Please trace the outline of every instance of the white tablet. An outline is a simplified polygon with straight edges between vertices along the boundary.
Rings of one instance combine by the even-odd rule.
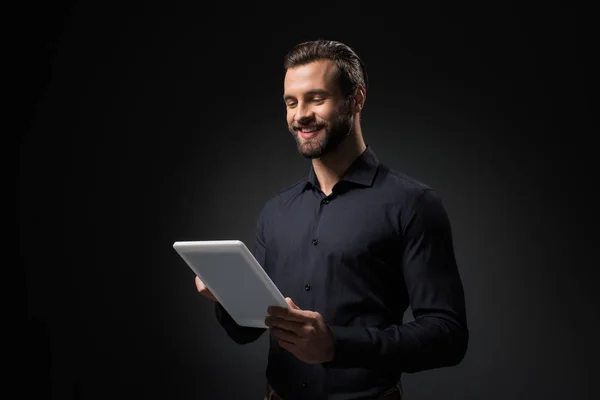
[[[269,306],[289,307],[287,303],[279,290],[250,251],[242,241],[236,240],[222,240],[220,241],[178,241],[173,244],[174,248],[192,270],[202,281],[233,319],[241,326],[267,328],[264,322]]]

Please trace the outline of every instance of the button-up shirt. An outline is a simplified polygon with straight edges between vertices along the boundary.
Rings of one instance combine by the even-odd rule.
[[[464,292],[454,253],[450,222],[441,200],[434,190],[425,184],[381,164],[369,145],[333,187],[330,195],[323,194],[312,166],[307,177],[281,191],[267,200],[258,217],[254,255],[285,297],[290,297],[301,309],[319,312],[333,331],[335,340],[333,360],[320,364],[306,364],[280,346],[271,333],[266,377],[269,384],[283,399],[347,399],[374,398],[397,384],[403,373],[456,365],[463,359],[467,348],[468,334]],[[231,338],[241,344],[254,341],[267,329],[242,327],[236,324],[220,304],[216,303],[216,317]],[[409,306],[415,320],[402,320]]]

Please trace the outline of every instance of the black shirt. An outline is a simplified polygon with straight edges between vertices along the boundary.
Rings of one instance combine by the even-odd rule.
[[[430,187],[401,173],[392,170],[379,162],[371,147],[366,148],[327,197],[321,190],[312,167],[308,177],[278,193],[266,202],[258,217],[255,256],[285,297],[289,297],[302,309],[320,312],[336,336],[334,360],[323,364],[305,364],[280,346],[271,334],[266,376],[271,386],[283,399],[350,399],[373,398],[395,385],[403,373],[455,365],[464,358],[468,341],[464,294],[455,258],[450,224],[441,200]],[[232,339],[241,344],[255,341],[266,329],[239,327],[217,302],[216,309],[217,318]],[[415,321],[403,322],[403,316],[410,304]]]

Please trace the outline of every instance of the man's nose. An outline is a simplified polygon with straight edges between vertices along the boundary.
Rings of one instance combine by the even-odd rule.
[[[296,109],[296,113],[294,117],[295,121],[299,123],[310,120],[312,118],[313,114],[313,113],[309,106],[305,103],[299,103],[297,108]]]

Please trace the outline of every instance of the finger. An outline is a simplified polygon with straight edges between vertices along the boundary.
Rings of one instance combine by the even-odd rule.
[[[286,299],[285,299],[289,305],[292,309],[300,309],[293,301],[290,297],[286,297]]]
[[[195,284],[198,292],[202,292],[200,291],[204,290],[205,286],[198,276],[195,276]]]
[[[278,328],[271,328],[270,330],[273,335],[279,342],[283,342],[291,345],[295,345],[299,342],[299,338],[294,334],[288,331],[283,330]]]
[[[298,347],[298,346],[279,340],[278,342],[280,346],[281,347],[289,352],[297,358],[297,359],[302,360],[300,351]]]
[[[275,327],[286,330],[292,332],[297,335],[300,336],[304,329],[304,323],[293,321],[286,320],[282,318],[279,318],[270,316],[270,317],[265,318],[265,324],[269,327]]]
[[[312,321],[312,312],[298,309],[288,308],[284,308],[276,306],[268,307],[268,314],[272,316],[284,319],[291,321],[302,322],[308,322]]]
[[[196,286],[198,292],[204,296],[212,300],[217,301],[217,300],[212,293],[200,279],[197,275],[195,278],[195,282]]]
[[[217,301],[216,297],[210,292],[211,291],[207,289],[201,293],[207,297],[212,300]]]

